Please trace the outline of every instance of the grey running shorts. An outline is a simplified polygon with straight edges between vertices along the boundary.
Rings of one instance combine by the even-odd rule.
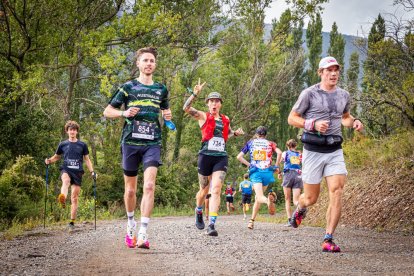
[[[303,183],[310,184],[320,184],[323,177],[335,175],[347,175],[346,167],[342,149],[337,150],[331,153],[321,153],[310,151],[304,149],[303,154],[302,177]]]
[[[303,184],[301,175],[295,170],[289,170],[285,172],[283,176],[283,181],[282,186],[286,188],[297,189],[301,189],[303,188]]]

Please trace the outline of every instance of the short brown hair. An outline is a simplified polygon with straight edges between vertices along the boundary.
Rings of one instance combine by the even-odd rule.
[[[65,132],[67,132],[69,128],[74,129],[75,129],[79,132],[80,127],[78,123],[75,121],[70,120],[66,122],[65,127]]]
[[[245,173],[247,174],[244,174],[244,179],[248,179],[249,178],[249,174]]]
[[[289,148],[295,148],[297,145],[297,143],[295,139],[291,139],[286,142],[286,146]]]
[[[155,58],[157,58],[157,49],[152,47],[144,47],[146,48],[142,48],[137,51],[135,56],[136,56],[137,61],[140,57],[142,55],[145,53],[149,53],[154,55]]]

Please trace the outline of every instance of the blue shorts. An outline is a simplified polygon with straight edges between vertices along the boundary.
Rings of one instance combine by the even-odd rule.
[[[124,172],[125,176],[137,176],[139,164],[142,162],[143,164],[143,170],[149,167],[159,167],[162,163],[160,158],[161,152],[161,148],[159,145],[143,146],[139,146],[124,144],[121,145],[122,157],[122,165]]]
[[[262,183],[263,186],[267,186],[270,184],[275,182],[274,175],[274,171],[269,169],[259,169],[255,168],[252,170],[250,170],[250,175],[249,177],[251,182],[255,183],[254,184],[258,183]]]

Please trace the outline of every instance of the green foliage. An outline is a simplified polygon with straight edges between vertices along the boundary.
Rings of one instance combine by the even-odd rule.
[[[355,136],[353,140],[346,142],[343,147],[347,162],[351,167],[376,168],[376,167],[387,166],[387,164],[394,162],[403,158],[408,158],[414,154],[414,140],[410,138],[414,135],[414,130],[412,129],[386,138],[376,139],[359,135]],[[407,169],[412,169],[414,168],[413,164],[406,163]]]
[[[40,224],[40,221],[36,219],[31,218],[27,218],[21,221],[17,219],[13,219],[10,226],[4,231],[0,237],[0,239],[11,240],[16,237],[23,234],[24,231],[27,231],[32,229],[36,227]],[[8,226],[7,224],[0,224],[0,230],[4,230],[1,228]]]
[[[38,167],[33,158],[29,156],[20,156],[16,159],[16,163],[9,168],[4,170],[0,177],[0,194],[2,199],[0,203],[0,217],[10,223],[14,219],[20,220],[27,217],[37,217],[41,209],[41,204],[39,204],[43,198],[44,180],[38,176]]]
[[[328,50],[328,54],[331,56],[335,57],[340,65],[344,66],[344,59],[345,51],[344,53],[345,45],[345,41],[343,37],[339,32],[338,34],[338,28],[336,24],[336,22],[334,22],[332,26],[332,29],[330,33],[330,45]]]
[[[26,7],[21,3],[9,4],[6,0],[4,10],[11,28],[7,29],[6,21],[0,19],[0,107],[2,114],[0,122],[4,129],[0,138],[0,167],[3,171],[0,177],[0,191],[2,196],[1,217],[7,218],[7,225],[16,217],[16,225],[26,217],[38,217],[42,213],[44,180],[44,158],[52,155],[60,141],[67,138],[62,130],[65,120],[74,119],[82,126],[78,137],[88,144],[95,171],[99,174],[97,185],[98,218],[123,215],[123,200],[124,186],[119,142],[123,121],[103,119],[102,113],[111,95],[120,84],[137,76],[134,54],[137,49],[146,46],[156,46],[159,52],[155,80],[166,84],[170,93],[170,103],[177,131],[163,133],[163,166],[159,168],[155,196],[155,214],[165,215],[173,210],[183,210],[194,205],[194,196],[198,189],[197,158],[201,136],[198,123],[184,114],[182,107],[189,94],[185,88],[193,87],[199,78],[208,83],[199,98],[193,105],[197,110],[207,110],[204,101],[205,94],[218,90],[224,97],[222,112],[230,117],[232,129],[243,127],[247,136],[232,138],[228,141],[229,168],[226,181],[240,182],[245,169],[235,157],[259,124],[268,126],[269,139],[274,140],[282,150],[286,140],[297,137],[297,129],[287,125],[287,117],[306,80],[310,85],[318,82],[316,71],[321,52],[321,5],[325,0],[291,0],[291,8],[273,22],[271,40],[263,41],[264,13],[272,1],[232,1],[233,9],[225,15],[223,7],[230,1],[205,0],[167,1],[136,1],[132,4],[125,1],[74,1],[64,0],[59,2],[26,1]],[[414,78],[407,69],[398,77],[398,62],[392,62],[396,55],[402,60],[395,43],[383,44],[383,39],[375,39],[370,48],[373,67],[383,54],[386,62],[378,76],[385,80],[393,77],[402,81],[398,86],[388,82],[386,87],[397,87],[410,97]],[[60,185],[58,164],[49,167],[51,183],[48,196],[48,223],[68,218],[70,209],[58,210],[55,200]],[[79,220],[91,220],[93,197],[92,179],[85,173],[79,209]],[[20,160],[16,163],[32,164],[30,173],[34,178],[13,175],[13,160],[23,154],[33,156],[30,162]],[[303,19],[306,15],[312,17],[307,36],[310,70],[305,76],[305,55],[302,48]],[[348,78],[351,92],[356,91],[358,58],[353,57],[354,62]],[[379,71],[371,71],[366,87],[376,90],[386,85],[373,78]],[[407,34],[403,43],[410,49],[405,53],[412,53],[412,36]],[[332,51],[342,48],[339,36],[331,42]],[[142,198],[142,173],[140,168],[137,197]],[[354,159],[362,164],[367,156],[355,154]],[[275,185],[278,196],[283,197],[280,185]],[[394,113],[390,118],[395,119],[402,117]],[[391,49],[389,53],[384,53],[387,46]],[[382,71],[390,65],[390,71]]]
[[[309,50],[308,58],[309,62],[309,68],[307,71],[306,81],[308,86],[312,85],[319,82],[319,77],[317,73],[318,67],[322,52],[322,20],[319,13],[314,17],[312,18],[308,25],[306,33],[306,40],[307,46]]]
[[[401,28],[406,27],[408,31],[397,29],[392,33],[404,32],[404,36],[386,36],[385,30],[386,23],[380,14],[372,26],[368,42],[368,55],[364,65],[364,75],[363,84],[364,92],[361,97],[364,111],[370,111],[365,113],[369,128],[376,135],[386,135],[408,126],[414,126],[414,107],[413,103],[414,95],[414,74],[412,69],[414,65],[414,61],[412,57],[413,45],[411,42],[413,37],[409,25],[401,26],[396,24],[389,27]]]

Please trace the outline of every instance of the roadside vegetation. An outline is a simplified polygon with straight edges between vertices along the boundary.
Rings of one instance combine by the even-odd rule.
[[[381,229],[413,230],[413,191],[414,63],[414,33],[412,19],[404,21],[391,16],[379,15],[374,21],[368,37],[358,39],[359,52],[355,52],[345,61],[344,40],[336,24],[332,25],[328,53],[322,53],[322,21],[320,15],[327,0],[298,1],[292,0],[290,8],[273,21],[269,38],[265,39],[264,11],[272,4],[270,0],[253,1],[249,0],[226,1],[208,0],[168,1],[150,1],[99,0],[89,1],[0,1],[0,124],[2,128],[0,136],[0,231],[6,231],[4,237],[11,237],[26,229],[43,225],[46,184],[44,158],[52,156],[61,140],[65,139],[64,122],[70,119],[80,122],[80,139],[88,144],[93,165],[98,174],[96,207],[98,219],[112,219],[124,216],[123,197],[124,190],[119,141],[123,122],[119,120],[104,120],[102,113],[111,95],[121,83],[137,76],[133,56],[137,49],[146,46],[157,46],[159,58],[156,80],[166,84],[170,93],[170,103],[177,132],[170,132],[164,127],[162,159],[164,163],[158,174],[154,216],[192,215],[197,184],[197,156],[201,135],[197,124],[184,114],[182,106],[198,79],[208,82],[204,93],[219,91],[224,97],[223,113],[229,115],[233,129],[242,127],[247,135],[228,142],[229,166],[226,182],[238,185],[246,169],[234,158],[259,125],[268,126],[268,139],[275,141],[283,151],[287,140],[298,137],[299,130],[287,125],[287,117],[301,90],[317,81],[316,68],[321,55],[334,55],[343,66],[340,86],[348,90],[353,98],[352,114],[365,122],[366,133],[362,136],[354,134],[352,130],[344,130],[344,149],[348,163],[349,177],[344,197],[344,215],[341,223]],[[45,222],[49,225],[67,220],[69,208],[59,209],[55,201],[60,188],[58,164],[50,166]],[[84,175],[78,221],[92,221],[95,204],[91,177]],[[316,205],[317,211],[309,223],[320,223],[326,206]],[[398,0],[394,4],[410,11],[414,10],[412,0]],[[274,187],[281,203],[284,194],[277,182]],[[193,105],[199,110],[204,104],[204,94]],[[137,196],[141,197],[143,189],[138,189]],[[308,25],[304,26],[305,18],[309,19]]]

